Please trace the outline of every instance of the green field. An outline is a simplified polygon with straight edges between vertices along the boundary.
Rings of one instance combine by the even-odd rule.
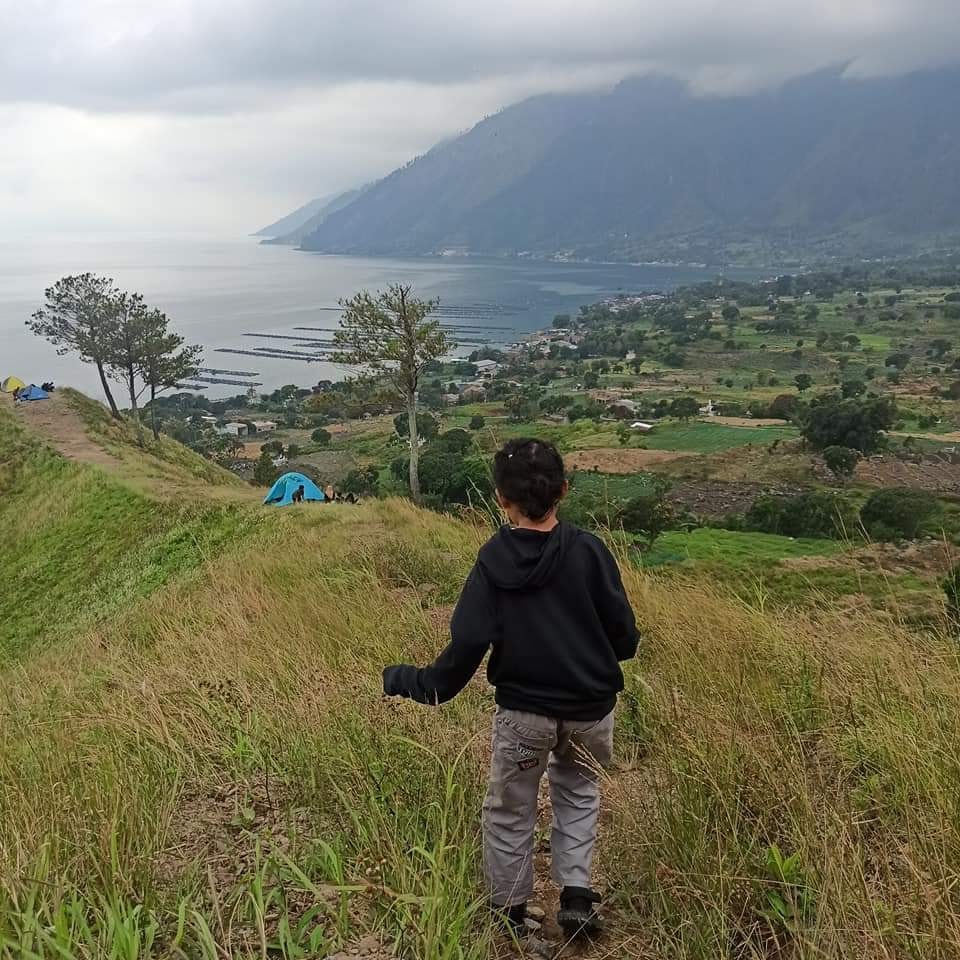
[[[689,423],[669,422],[658,424],[652,433],[644,436],[639,445],[652,450],[677,451],[687,451],[695,453],[716,453],[750,444],[765,445],[778,440],[792,439],[798,436],[796,428],[791,426],[737,427],[721,424],[712,424],[706,421],[694,421]]]
[[[698,528],[687,533],[680,531],[670,531],[662,535],[651,552],[644,557],[645,564],[655,566],[670,562],[707,562],[728,567],[743,567],[755,565],[768,565],[789,557],[822,556],[836,555],[842,551],[844,545],[837,541],[822,539],[796,539],[770,534],[732,531],[709,528]]]

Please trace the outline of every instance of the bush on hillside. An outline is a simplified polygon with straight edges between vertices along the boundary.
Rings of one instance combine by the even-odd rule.
[[[351,493],[357,496],[377,496],[379,489],[379,471],[375,466],[371,465],[366,467],[351,470],[340,484],[339,494],[346,494]]]
[[[311,440],[320,446],[326,446],[330,443],[332,436],[330,432],[324,428],[321,427],[314,430],[311,434]]]
[[[821,450],[833,446],[843,446],[855,449],[864,454],[870,454],[881,448],[884,442],[884,431],[891,429],[896,418],[896,406],[892,399],[879,397],[864,399],[831,397],[812,404],[803,419],[802,435],[814,447]]]
[[[417,431],[420,439],[430,440],[439,433],[439,420],[431,414],[423,412],[417,414]],[[400,437],[409,438],[409,415],[405,412],[396,416],[393,421],[396,434]]]
[[[658,489],[642,495],[631,498],[620,510],[617,516],[617,522],[626,531],[643,537],[647,549],[651,548],[660,535],[671,527],[674,521],[674,515],[670,504],[665,501],[663,489]]]
[[[438,444],[432,444],[420,458],[420,480],[422,490],[427,494],[438,499],[439,505],[477,503],[489,499],[494,491],[489,466],[485,458],[481,456],[465,456],[459,451],[446,449]]]
[[[942,510],[936,497],[926,491],[917,489],[895,489],[876,490],[862,507],[860,514],[861,523],[869,535],[876,540],[888,541],[900,539],[915,539],[924,532],[933,530]]]
[[[283,443],[279,440],[273,439],[275,440],[270,440],[261,445],[261,456],[265,453],[273,457],[277,457],[282,455],[284,451]]]
[[[457,454],[461,454],[473,448],[474,440],[466,430],[455,428],[438,435],[429,448],[437,448],[446,452]]]
[[[263,449],[255,465],[253,475],[254,483],[260,486],[269,487],[279,478],[279,471],[273,464],[271,455],[267,450]]]
[[[469,424],[470,430],[477,431],[482,429],[485,424],[485,418],[481,415],[478,414],[471,417]]]
[[[767,495],[759,497],[745,514],[740,525],[746,530],[795,537],[843,539],[855,528],[855,514],[849,501],[836,494],[823,491],[810,491],[794,496],[779,496]]]
[[[830,446],[823,451],[823,457],[826,465],[836,477],[845,479],[852,476],[861,457],[859,451],[848,447],[840,446]]]
[[[670,405],[670,414],[674,417],[686,421],[698,415],[700,407],[699,401],[695,398],[690,396],[682,396],[674,399]]]
[[[780,394],[771,403],[767,412],[769,417],[774,419],[793,420],[801,406],[800,402],[797,396],[793,394]]]

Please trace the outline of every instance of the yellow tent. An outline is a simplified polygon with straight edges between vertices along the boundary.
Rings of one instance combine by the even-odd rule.
[[[9,376],[0,383],[0,392],[11,393],[26,386],[26,384],[22,380],[15,376]]]

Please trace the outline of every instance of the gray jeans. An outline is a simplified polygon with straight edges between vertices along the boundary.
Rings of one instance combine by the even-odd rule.
[[[599,721],[568,721],[498,707],[494,718],[490,778],[483,811],[484,857],[485,872],[492,902],[500,907],[526,902],[533,894],[533,862],[539,782],[546,769],[548,775],[553,815],[551,839],[552,877],[557,886],[589,887],[600,807],[598,765],[605,768],[612,760],[613,712]]]

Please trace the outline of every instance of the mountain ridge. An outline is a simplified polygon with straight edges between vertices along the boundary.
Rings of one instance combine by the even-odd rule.
[[[660,77],[631,78],[605,93],[548,94],[530,98],[484,119],[464,134],[440,144],[320,217],[300,232],[303,249],[333,253],[403,255],[451,252],[507,256],[526,255],[613,260],[750,258],[769,251],[893,253],[956,240],[960,197],[958,113],[960,70],[947,69],[872,80],[846,79],[838,67],[792,81],[777,90],[748,96],[697,98],[677,80]]]

